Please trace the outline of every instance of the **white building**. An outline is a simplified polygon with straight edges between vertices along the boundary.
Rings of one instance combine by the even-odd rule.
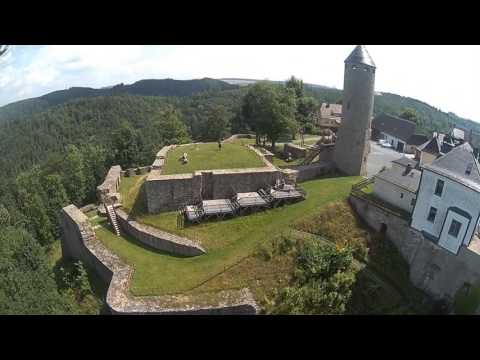
[[[412,213],[415,204],[416,194],[420,182],[421,172],[415,169],[408,163],[405,167],[400,164],[395,164],[389,169],[379,172],[375,177],[374,188],[373,192],[374,196],[407,212]]]
[[[374,139],[383,139],[392,145],[392,148],[400,152],[406,152],[411,150],[413,146],[409,146],[409,140],[412,139],[417,125],[413,122],[383,113],[374,118],[372,122],[372,134]]]
[[[455,148],[448,153],[428,164],[424,164],[416,202],[412,217],[411,226],[423,233],[425,237],[435,242],[440,246],[457,255],[460,245],[468,246],[476,233],[480,214],[480,174],[479,165],[473,154],[473,148],[466,143]]]

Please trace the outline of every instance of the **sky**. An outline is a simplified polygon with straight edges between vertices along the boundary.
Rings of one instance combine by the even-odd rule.
[[[78,86],[98,88],[122,83],[129,84],[142,79],[157,79],[170,78],[182,80],[204,78],[243,78],[284,80],[293,75],[305,82],[339,88],[343,87],[343,62],[355,45],[294,45],[290,46],[234,45],[194,45],[168,46],[114,45],[110,46],[46,45],[42,46],[13,46],[4,58],[0,58],[0,106],[23,99],[40,96],[52,91]],[[480,46],[382,45],[365,45],[377,66],[375,89],[379,92],[389,92],[418,99],[446,112],[450,112],[480,122],[480,110],[476,93],[480,83]]]

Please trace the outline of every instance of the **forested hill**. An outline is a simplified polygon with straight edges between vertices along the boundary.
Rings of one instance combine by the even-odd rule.
[[[447,113],[426,103],[419,100],[390,93],[383,92],[375,94],[374,107],[374,116],[384,112],[399,116],[405,108],[410,108],[416,111],[419,119],[417,127],[417,132],[430,136],[433,131],[437,131],[446,132],[453,126],[480,131],[480,123],[460,117],[453,113]],[[319,88],[306,85],[307,91],[320,101],[335,103],[341,100],[342,96],[342,90],[330,88]]]
[[[203,79],[185,80],[163,79],[153,79],[141,80],[129,85],[120,84],[110,87],[97,89],[85,87],[73,87],[69,89],[56,91],[47,94],[40,97],[28,99],[6,105],[0,108],[0,122],[3,120],[14,120],[23,118],[37,112],[45,110],[52,106],[64,103],[75,99],[102,96],[110,96],[123,94],[149,96],[180,97],[191,96],[197,93],[231,90],[239,87],[216,79],[205,78]]]

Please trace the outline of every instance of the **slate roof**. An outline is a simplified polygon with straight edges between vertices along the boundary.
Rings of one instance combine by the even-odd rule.
[[[416,146],[424,144],[427,140],[428,142],[428,137],[424,135],[417,134],[413,134],[406,141],[408,145],[412,145]]]
[[[437,137],[433,137],[433,138],[429,140],[420,146],[418,148],[419,151],[426,152],[432,154],[437,155],[441,153],[441,147]]]
[[[379,172],[375,177],[403,188],[408,191],[415,193],[418,189],[421,176],[421,171],[415,169],[411,169],[409,173],[405,175],[405,169],[403,168],[392,167],[392,168]]]
[[[443,175],[454,181],[464,184],[468,187],[480,192],[480,173],[479,164],[473,154],[473,150],[469,143],[465,143],[454,148],[450,152],[439,158],[430,164],[424,166],[424,169]],[[470,175],[466,174],[466,171],[469,164],[472,164]]]
[[[339,104],[322,103],[322,104],[320,108],[320,114],[321,118],[335,117],[336,118],[340,116],[341,118],[342,110],[342,106],[343,105]]]
[[[418,164],[418,161],[412,159],[405,156],[402,156],[402,157],[396,160],[392,161],[392,163],[395,163],[400,165],[404,167],[408,167],[409,163],[412,168],[416,168]]]
[[[376,66],[373,60],[364,45],[357,45],[350,55],[346,58],[345,63],[356,63],[368,65],[373,67],[377,67]]]
[[[452,136],[456,139],[464,140],[465,136],[465,134],[464,130],[458,129],[459,128],[454,128],[452,131]]]
[[[372,121],[372,128],[390,135],[400,139],[406,142],[415,133],[416,123],[388,114],[382,113],[374,118]]]

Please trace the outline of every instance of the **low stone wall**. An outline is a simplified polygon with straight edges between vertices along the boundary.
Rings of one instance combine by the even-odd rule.
[[[152,166],[142,166],[144,167],[131,168],[121,171],[121,177],[128,177],[137,175],[141,175],[146,174],[150,172],[152,168]]]
[[[117,219],[122,230],[144,244],[156,249],[159,250],[178,255],[187,256],[196,256],[205,254],[205,251],[202,246],[195,241],[168,233],[147,225],[141,224],[129,218],[129,215],[121,209],[116,209]]]
[[[70,205],[62,209],[60,220],[62,232],[61,240],[63,257],[80,260],[96,271],[103,280],[109,284],[106,300],[107,305],[113,314],[205,314],[209,315],[218,314],[235,314],[252,315],[258,313],[258,308],[250,291],[246,288],[238,290],[227,290],[216,293],[208,293],[196,295],[174,295],[139,297],[132,296],[129,291],[130,282],[134,269],[129,265],[124,263],[117,255],[113,253],[98,240],[85,215],[74,205]]]
[[[302,158],[306,157],[307,153],[307,149],[303,147],[296,145],[292,143],[288,143],[284,144],[284,152],[285,154],[289,152],[291,153],[293,158]]]
[[[115,165],[110,168],[107,174],[103,183],[97,187],[97,198],[101,203],[108,202],[113,194],[118,197],[117,195],[121,178],[121,174],[122,170],[119,165]]]
[[[335,170],[335,166],[333,162],[325,161],[321,161],[310,165],[290,165],[285,168],[297,171],[296,178],[296,182],[301,182],[311,180],[330,173]]]
[[[447,300],[451,302],[458,290],[466,283],[474,284],[480,281],[480,255],[465,246],[461,247],[457,255],[452,254],[424,237],[421,233],[410,227],[408,221],[384,210],[364,199],[351,195],[349,201],[356,212],[369,226],[377,231],[381,230],[382,226],[386,226],[386,236],[396,247],[410,266],[410,279],[414,285],[434,298]]]

